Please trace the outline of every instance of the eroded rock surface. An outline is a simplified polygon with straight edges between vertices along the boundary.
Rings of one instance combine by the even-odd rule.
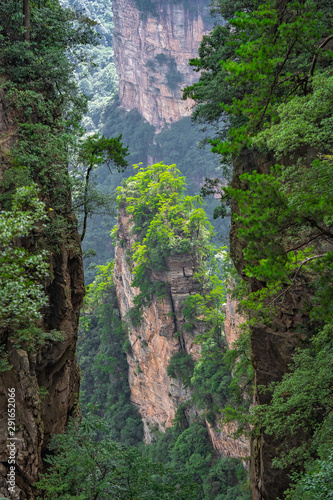
[[[152,300],[150,306],[144,309],[142,323],[135,327],[129,322],[129,337],[131,349],[127,356],[129,367],[129,378],[132,402],[136,405],[143,419],[146,442],[151,442],[153,429],[164,430],[171,425],[180,404],[189,401],[191,394],[180,381],[169,377],[167,371],[170,357],[181,350],[186,350],[195,359],[200,358],[200,346],[193,343],[195,337],[205,332],[205,323],[197,321],[193,333],[178,335],[185,321],[182,311],[183,305],[187,297],[200,291],[200,285],[193,277],[196,266],[194,259],[187,254],[167,257],[165,272],[152,273],[151,279],[166,283],[167,296]],[[132,287],[132,270],[128,253],[135,241],[135,237],[131,232],[131,221],[124,208],[120,208],[118,219],[118,234],[120,243],[116,245],[114,276],[119,304],[122,318],[126,318],[127,313],[134,304],[133,299],[140,291]],[[243,438],[235,440],[233,434],[236,428],[231,424],[224,426],[219,424],[213,428],[206,422],[215,451],[225,456],[246,458],[249,454],[249,443]],[[191,405],[186,411],[186,417],[189,421],[201,415],[201,411]]]
[[[119,92],[120,104],[128,111],[136,107],[142,116],[159,131],[165,124],[177,121],[182,117],[191,115],[193,104],[192,100],[182,101],[180,89],[198,80],[198,75],[189,64],[189,59],[197,56],[200,43],[204,34],[212,28],[212,21],[209,16],[209,0],[194,0],[189,4],[185,2],[175,2],[171,0],[152,0],[150,8],[141,12],[137,6],[141,3],[134,0],[113,0],[114,24],[114,47],[115,61],[119,82]]]
[[[129,380],[131,391],[131,400],[138,408],[143,419],[146,443],[151,441],[151,429],[157,428],[163,431],[172,424],[178,405],[188,400],[190,396],[189,392],[179,380],[171,379],[167,374],[167,367],[171,356],[183,349],[197,357],[199,353],[198,345],[193,344],[193,340],[200,330],[196,330],[192,335],[181,335],[181,339],[177,335],[185,321],[181,311],[185,300],[190,294],[199,292],[199,285],[193,278],[195,263],[192,258],[187,255],[176,255],[168,258],[165,272],[153,274],[152,279],[163,281],[167,286],[167,295],[153,301],[143,312],[143,319],[140,325],[135,327],[129,322],[129,337],[131,349],[127,356],[129,367]],[[130,233],[131,222],[124,209],[121,208],[118,219],[118,230],[119,238],[123,243],[116,246],[114,276],[117,292],[117,296],[122,318],[125,318],[130,308],[134,306],[133,299],[140,291],[132,286],[132,274],[131,265],[127,253],[135,241],[134,237]]]
[[[62,332],[64,340],[60,342],[51,341],[43,347],[36,350],[23,343],[20,348],[15,347],[8,331],[0,325],[0,342],[8,354],[8,360],[12,366],[11,370],[0,373],[0,496],[16,499],[35,499],[37,492],[32,485],[39,479],[39,475],[43,468],[42,458],[52,433],[62,433],[69,417],[74,411],[75,400],[79,390],[79,372],[75,353],[79,313],[84,293],[84,285],[80,243],[80,239],[73,223],[73,216],[68,205],[69,227],[73,228],[50,253],[50,276],[46,284],[46,292],[49,298],[49,305],[46,309],[42,327],[45,332],[55,330]],[[10,109],[8,109],[3,91],[0,88],[0,190],[4,171],[11,167],[10,150],[15,142],[16,125]],[[15,415],[16,431],[15,435],[16,441],[16,493],[9,496],[7,479],[9,448],[7,447],[8,427],[8,389],[15,389],[16,408]],[[27,249],[42,244],[30,238],[23,243]],[[48,242],[47,247],[52,246],[52,242]],[[51,206],[53,200],[47,200]]]

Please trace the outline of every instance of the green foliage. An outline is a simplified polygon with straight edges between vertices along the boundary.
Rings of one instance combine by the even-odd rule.
[[[70,421],[67,430],[64,434],[53,437],[50,447],[53,453],[46,459],[50,465],[49,470],[36,485],[44,492],[43,498],[67,500],[71,499],[86,500],[94,498],[102,500],[106,500],[111,498],[127,500],[165,499],[174,498],[185,500],[192,497],[195,487],[189,480],[187,475],[180,475],[179,471],[163,465],[154,463],[147,458],[136,448],[127,448],[107,437],[98,440],[99,433],[107,434],[107,428],[102,420],[88,415],[83,421],[81,425],[76,421]]]
[[[38,340],[38,336],[41,332],[36,328],[35,323],[40,323],[42,316],[42,309],[48,303],[44,288],[44,282],[48,275],[48,253],[44,250],[38,249],[38,239],[42,236],[41,232],[47,217],[44,203],[39,200],[39,192],[36,185],[19,188],[13,196],[12,210],[0,212],[0,319],[2,326],[12,333],[12,340],[19,341],[25,339],[28,330],[36,334],[36,338],[32,335],[31,341],[34,345]],[[18,238],[25,238],[27,243],[33,232],[35,236],[29,250],[23,245],[18,245]]]
[[[302,475],[296,474],[292,478],[297,484],[286,492],[286,500],[325,500],[332,497],[333,491],[332,487],[333,483],[333,462],[332,451],[328,458],[323,460],[317,460],[307,466],[306,472]]]
[[[30,252],[23,247],[17,245],[17,238],[27,237],[34,230],[38,230],[38,225],[46,220],[45,205],[39,200],[37,186],[32,186],[18,189],[13,198],[12,211],[1,211],[0,218],[1,273],[0,278],[1,293],[0,316],[2,325],[8,327],[16,329],[32,322],[37,319],[41,319],[40,309],[46,305],[47,301],[41,281],[45,279],[48,273],[47,252],[41,250],[34,252]]]
[[[228,188],[228,192],[239,204],[240,214],[235,216],[239,229],[238,234],[245,244],[244,256],[246,261],[245,274],[250,278],[254,277],[267,285],[246,296],[243,305],[252,317],[252,322],[269,320],[271,313],[281,302],[288,291],[297,285],[310,283],[315,293],[312,302],[311,317],[330,321],[332,292],[327,280],[331,277],[333,255],[329,247],[315,248],[316,242],[325,237],[329,242],[333,236],[330,228],[332,217],[332,193],[329,182],[332,166],[330,157],[322,156],[309,167],[300,163],[283,171],[280,167],[273,168],[271,174],[260,174],[256,172],[241,175],[241,180],[246,184],[247,190]]]
[[[113,270],[113,262],[99,268],[94,281],[88,288],[85,302],[84,313],[81,318],[78,345],[78,359],[82,373],[80,399],[84,406],[92,405],[96,414],[102,415],[109,426],[110,437],[127,445],[136,445],[142,441],[143,435],[143,429],[140,415],[130,401],[130,390],[127,378],[128,367],[124,350],[130,349],[130,343],[126,336],[126,330],[121,320],[117,302],[115,287],[112,276]]]
[[[177,63],[174,57],[170,57],[170,56],[163,53],[158,53],[154,59],[147,60],[147,65],[150,70],[155,73],[161,73],[161,71],[166,72],[166,82],[168,86],[171,90],[177,90],[182,82],[183,80],[183,75],[178,71],[177,67]],[[168,67],[166,69],[162,69],[163,65]]]
[[[318,151],[328,154],[331,150],[332,122],[332,88],[333,82],[332,71],[331,69],[315,75],[312,80],[312,92],[304,96],[296,96],[288,102],[277,107],[277,113],[279,118],[278,123],[272,125],[266,128],[253,139],[253,143],[259,147],[269,148],[274,151],[276,155],[280,156],[286,153],[296,153],[303,147],[308,147],[309,144]]]
[[[103,164],[107,166],[111,174],[114,166],[119,172],[124,171],[127,165],[125,158],[128,153],[128,147],[124,149],[121,139],[121,135],[117,138],[108,139],[103,136],[99,138],[98,134],[93,134],[81,142],[77,160],[76,168],[72,170],[74,181],[75,190],[73,194],[73,198],[74,202],[73,207],[80,217],[80,208],[82,215],[82,227],[81,242],[85,236],[88,218],[94,213],[109,213],[114,214],[111,204],[110,195],[108,196],[96,189],[92,183],[92,178],[93,171]]]
[[[202,203],[199,197],[190,197],[183,194],[185,183],[175,165],[167,166],[161,163],[145,168],[140,168],[137,175],[123,181],[123,186],[118,188],[118,207],[125,207],[133,222],[132,230],[138,240],[133,246],[132,260],[134,265],[133,274],[134,274],[133,285],[139,287],[141,292],[135,299],[135,310],[132,314],[133,318],[140,319],[140,311],[142,307],[148,305],[153,295],[161,296],[166,293],[165,285],[161,283],[155,284],[150,278],[151,269],[164,270],[166,263],[165,259],[170,255],[189,253],[193,255],[199,265],[206,261],[209,255],[208,242],[212,235],[212,228],[208,221],[202,208],[199,208]]]
[[[199,105],[196,115],[207,121],[223,118],[223,113],[227,113],[231,126],[227,141],[221,144],[219,140],[213,142],[217,151],[223,154],[238,152],[243,146],[250,145],[252,136],[256,135],[261,128],[276,123],[278,119],[277,109],[279,105],[295,96],[305,96],[312,91],[312,78],[315,71],[319,71],[331,64],[331,52],[326,41],[333,30],[330,12],[332,5],[330,1],[321,2],[315,1],[303,2],[299,1],[277,2],[270,0],[254,2],[242,1],[236,3],[240,10],[235,11],[236,6],[223,0],[215,3],[228,18],[226,26],[218,26],[209,37],[204,37],[199,53],[200,58],[192,60],[192,64],[199,70],[203,70],[199,83],[187,89],[185,94],[193,97]]]
[[[229,388],[231,381],[231,374],[225,363],[225,351],[220,348],[212,338],[202,343],[200,359],[196,362],[191,380],[191,386],[193,390],[192,400],[198,407],[206,410],[206,418],[210,424],[214,425],[218,419],[222,417],[221,413],[224,408],[231,397]]]
[[[172,355],[169,361],[167,369],[167,373],[169,377],[180,379],[183,383],[186,388],[189,384],[193,373],[194,365],[193,357],[186,352],[181,351]]]
[[[192,65],[202,72],[198,83],[187,89],[184,94],[194,97],[198,105],[194,117],[203,122],[229,123],[229,132],[222,130],[218,139],[211,138],[215,151],[224,155],[258,155],[258,148],[263,154],[259,172],[251,171],[251,161],[247,162],[244,174],[234,180],[230,187],[223,189],[225,204],[219,212],[224,216],[232,199],[235,228],[244,250],[237,264],[252,291],[243,286],[241,305],[250,325],[271,324],[289,293],[301,288],[310,292],[301,312],[310,319],[298,327],[305,341],[294,357],[294,363],[281,382],[271,386],[271,403],[258,408],[253,423],[276,437],[281,443],[279,454],[274,460],[276,466],[305,468],[305,472],[289,494],[293,498],[325,498],[330,487],[330,458],[332,423],[330,402],[332,398],[329,362],[331,356],[332,288],[332,202],[331,175],[332,127],[331,80],[332,54],[330,42],[332,37],[332,1],[241,1],[214,0],[214,10],[226,18],[226,24],[215,28],[202,42],[198,59],[192,60]],[[239,340],[237,349],[226,355],[240,373],[234,372],[241,385],[251,383],[249,338],[245,332]],[[269,171],[264,163],[274,156],[282,162]],[[226,418],[239,417],[239,411],[230,404]]]
[[[0,5],[1,46],[2,50],[0,62],[0,83],[3,90],[6,104],[12,110],[14,121],[12,131],[15,135],[16,141],[6,159],[15,175],[8,174],[6,179],[7,189],[3,198],[9,208],[15,180],[20,179],[20,185],[35,183],[39,186],[43,184],[43,196],[53,210],[53,216],[49,219],[44,231],[48,240],[52,239],[53,248],[65,241],[64,235],[72,233],[75,223],[69,215],[71,211],[69,198],[70,184],[67,167],[76,144],[82,112],[86,109],[86,99],[78,90],[73,75],[73,69],[76,62],[85,60],[84,45],[96,43],[95,24],[81,13],[68,9],[63,9],[57,0],[48,0],[41,5],[35,2],[31,4],[30,15],[31,26],[29,43],[23,39],[21,3],[9,0]]]
[[[175,427],[167,429],[165,433],[157,437],[156,441],[145,448],[145,452],[151,460],[167,464],[176,469],[182,474],[187,475],[199,486],[198,491],[192,494],[192,500],[209,500],[213,499],[224,500],[249,500],[251,496],[243,484],[246,479],[246,472],[239,460],[222,458],[215,453],[209,440],[207,428],[202,422],[196,422],[189,425],[184,412],[185,428]]]
[[[332,336],[333,330],[332,325],[325,325],[323,330],[313,337],[308,345],[298,350],[294,357],[294,363],[291,367],[290,373],[286,374],[280,384],[271,384],[272,398],[270,405],[262,405],[258,407],[261,423],[269,434],[274,434],[280,441],[280,452],[279,457],[274,459],[275,466],[283,467],[294,465],[303,465],[304,461],[311,461],[319,455],[326,460],[333,445],[332,438],[332,422],[333,416],[331,403],[333,394],[333,377],[331,367],[333,348]],[[296,440],[296,444],[292,444],[294,436],[301,436],[301,441]]]

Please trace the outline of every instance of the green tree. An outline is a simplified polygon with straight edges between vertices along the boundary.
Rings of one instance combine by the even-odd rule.
[[[186,415],[186,409],[181,405],[178,410],[175,421],[175,425],[164,433],[156,436],[155,441],[145,448],[145,452],[151,460],[160,462],[178,470],[181,474],[188,475],[198,486],[198,490],[192,493],[193,500],[209,500],[213,499],[222,500],[249,500],[251,496],[244,484],[246,480],[247,473],[239,460],[218,456],[210,442],[206,425],[200,421],[195,421],[189,424]]]
[[[0,212],[0,320],[2,325],[11,335],[11,341],[17,343],[23,340],[29,340],[31,349],[41,338],[35,334],[39,331],[35,326],[41,323],[43,309],[48,303],[47,297],[45,293],[45,281],[49,274],[48,257],[48,252],[40,249],[35,245],[34,251],[28,251],[20,241],[29,237],[34,233],[36,241],[41,235],[42,229],[47,217],[44,203],[39,200],[39,194],[36,184],[29,187],[18,188],[13,198],[12,210]],[[3,358],[3,369],[8,369],[6,358]]]
[[[286,1],[259,0],[254,2],[240,1],[232,7],[226,0],[221,0],[215,3],[222,13],[229,16],[225,26],[218,26],[210,36],[204,37],[199,53],[199,58],[191,61],[192,65],[203,72],[198,83],[186,89],[185,96],[192,96],[199,105],[194,116],[201,117],[205,122],[215,120],[227,115],[230,124],[227,141],[213,141],[217,152],[224,154],[240,151],[242,147],[250,145],[252,138],[264,127],[276,123],[278,116],[276,112],[278,105],[298,95],[305,96],[312,91],[312,81],[315,71],[321,71],[331,65],[331,52],[329,48],[331,37],[332,23],[330,13],[331,1]]]
[[[127,448],[122,445],[107,438],[100,440],[96,437],[101,429],[106,436],[105,425],[103,431],[103,422],[95,417],[87,416],[80,425],[77,421],[71,421],[65,434],[56,436],[52,440],[51,448],[54,454],[46,459],[51,466],[37,486],[44,491],[44,498],[79,499],[107,500],[111,497],[118,500],[141,499],[163,499],[176,498],[180,500],[191,498],[196,488],[194,484],[190,482],[188,475],[182,475],[173,468],[152,462],[137,449],[133,448]]]
[[[205,215],[200,197],[184,196],[185,182],[175,165],[168,166],[160,163],[155,165],[140,169],[136,175],[123,181],[123,186],[118,188],[118,206],[130,213],[134,232],[137,240],[132,249],[133,272],[134,276],[133,285],[140,288],[140,294],[134,298],[135,305],[131,317],[132,321],[140,321],[142,313],[142,307],[150,303],[153,294],[162,295],[166,293],[165,284],[161,282],[156,283],[150,279],[150,273],[152,269],[161,270],[165,268],[167,256],[185,253],[190,253],[195,256],[199,268],[208,258],[210,254],[208,243],[213,234],[212,228]],[[117,229],[113,231],[116,236]]]
[[[99,266],[94,282],[88,286],[83,311],[81,317],[78,344],[78,359],[82,372],[80,398],[83,408],[88,408],[96,414],[103,417],[108,425],[111,438],[130,446],[139,444],[143,438],[143,427],[140,415],[130,401],[130,389],[128,381],[128,365],[123,347],[126,339],[126,328],[121,319],[117,301],[115,286],[113,282],[113,262],[103,266]]]
[[[308,471],[300,482],[299,491],[307,491],[305,486],[319,462],[327,463],[331,443],[327,435],[332,432],[331,413],[331,380],[325,375],[331,354],[329,332],[332,319],[332,212],[332,192],[330,179],[332,168],[332,114],[331,99],[332,55],[331,48],[332,32],[331,1],[240,1],[233,4],[225,0],[217,0],[214,4],[216,10],[226,17],[226,24],[218,27],[204,39],[197,59],[191,63],[202,72],[199,82],[185,91],[197,101],[196,118],[204,121],[225,120],[230,130],[211,140],[215,151],[221,154],[249,159],[241,176],[235,173],[230,187],[224,189],[223,198],[227,204],[232,200],[234,232],[244,249],[234,262],[249,286],[242,285],[242,306],[249,318],[250,326],[273,323],[275,314],[281,307],[289,292],[300,287],[307,291],[308,299],[302,311],[309,319],[301,326],[303,346],[295,356],[291,371],[281,382],[271,386],[271,403],[259,408],[259,426],[263,425],[267,433],[278,436],[281,444],[280,454],[275,458],[275,465],[305,467]],[[252,165],[251,158],[258,159],[257,172]],[[321,484],[318,491],[325,491],[325,486]]]
[[[121,139],[121,135],[117,138],[111,138],[99,137],[97,133],[92,136],[88,136],[80,145],[79,152],[76,161],[76,168],[72,173],[74,177],[74,208],[77,212],[79,207],[83,213],[82,220],[82,226],[81,241],[83,240],[86,232],[88,217],[95,213],[110,213],[110,207],[111,199],[93,187],[91,178],[93,171],[103,164],[107,166],[111,174],[114,166],[119,172],[124,170],[128,164],[124,157],[128,154],[128,147],[124,148]]]

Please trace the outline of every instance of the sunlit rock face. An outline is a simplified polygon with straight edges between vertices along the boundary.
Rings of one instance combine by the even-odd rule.
[[[223,306],[223,311],[225,315],[224,327],[224,331],[227,344],[229,349],[232,349],[241,331],[241,325],[245,322],[246,318],[242,317],[237,311],[237,307],[238,305],[236,300],[232,298],[230,294],[227,294],[227,302]]]
[[[197,56],[200,43],[204,34],[212,28],[212,21],[209,15],[209,0],[193,0],[189,2],[185,0],[151,0],[144,2],[140,0],[113,0],[114,24],[114,44],[115,60],[119,81],[119,92],[120,104],[127,110],[137,108],[142,116],[159,131],[165,124],[174,122],[185,116],[189,116],[193,110],[193,103],[190,99],[185,101],[181,99],[182,94],[181,89],[199,80],[198,75],[189,64],[189,59]],[[144,3],[147,7],[143,8]]]
[[[63,241],[52,247],[52,241],[47,241],[44,237],[34,240],[34,236],[15,243],[29,249],[47,245],[50,250],[50,273],[45,287],[49,300],[49,306],[45,308],[42,327],[45,332],[55,330],[63,334],[63,342],[53,341],[38,349],[32,349],[24,341],[19,349],[14,344],[9,332],[0,323],[0,344],[8,354],[8,359],[11,369],[0,373],[0,496],[17,500],[34,499],[38,496],[34,485],[38,480],[43,469],[43,457],[51,436],[63,432],[70,416],[73,415],[79,390],[79,371],[76,359],[76,343],[80,308],[84,294],[84,284],[79,235],[73,226],[71,233],[63,236]],[[6,100],[5,93],[0,88],[0,193],[4,193],[3,175],[5,171],[11,168],[10,151],[15,144],[17,131],[16,116]],[[15,467],[16,493],[11,495],[7,484],[8,461],[9,456],[7,418],[9,389],[15,389],[15,432],[16,444]],[[69,196],[66,214],[72,222],[75,218],[71,212]],[[49,206],[53,206],[52,200],[48,199],[44,202]]]
[[[157,428],[162,431],[171,426],[177,409],[180,403],[187,401],[190,397],[190,393],[179,380],[171,379],[167,374],[167,368],[171,356],[183,349],[192,354],[195,359],[199,356],[199,348],[193,341],[196,335],[203,332],[203,325],[197,325],[197,329],[190,335],[183,334],[180,339],[177,335],[185,321],[182,311],[183,303],[189,295],[199,291],[199,285],[193,278],[195,263],[193,259],[187,255],[177,255],[167,259],[166,271],[152,274],[152,279],[166,283],[167,294],[161,298],[152,300],[151,305],[143,309],[143,320],[139,326],[134,326],[129,322],[128,337],[131,345],[131,349],[127,356],[129,367],[129,380],[131,391],[131,400],[138,408],[143,419],[146,442],[150,442],[152,430]],[[135,241],[135,237],[130,233],[131,222],[124,209],[120,209],[118,219],[118,232],[121,242],[116,245],[114,276],[117,292],[117,296],[122,318],[126,318],[128,311],[134,305],[133,300],[140,291],[132,286],[132,270],[130,261],[128,257],[128,251]]]
[[[200,291],[200,284],[193,278],[197,263],[188,253],[167,257],[165,272],[152,272],[151,279],[165,283],[167,292],[165,296],[153,299],[150,305],[143,310],[143,320],[139,326],[133,326],[129,321],[128,336],[131,348],[127,356],[129,367],[129,379],[132,401],[137,407],[143,419],[146,443],[151,441],[154,430],[158,429],[162,431],[171,426],[179,404],[189,402],[191,396],[190,391],[178,380],[171,378],[166,374],[171,355],[185,349],[196,361],[200,356],[200,345],[193,343],[196,336],[205,332],[206,324],[201,321],[197,321],[193,333],[176,335],[181,331],[185,321],[182,311],[183,305],[187,297]],[[118,214],[118,234],[120,242],[116,245],[114,276],[117,292],[117,296],[122,318],[126,319],[127,313],[134,304],[134,298],[140,291],[132,286],[132,268],[128,253],[135,241],[135,236],[131,231],[131,220],[125,209],[121,208]],[[249,444],[244,438],[234,439],[233,434],[236,428],[233,424],[226,425],[220,424],[213,427],[206,423],[213,446],[217,452],[224,456],[246,458],[249,454]],[[202,418],[202,411],[196,409],[193,405],[189,405],[186,411],[186,418],[190,422],[197,417]]]

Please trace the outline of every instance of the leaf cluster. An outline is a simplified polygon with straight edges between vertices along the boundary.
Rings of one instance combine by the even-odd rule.
[[[199,265],[207,259],[209,255],[208,243],[213,233],[212,227],[208,221],[203,210],[200,206],[202,202],[199,196],[192,197],[183,195],[185,183],[175,165],[167,166],[161,163],[140,169],[136,175],[123,181],[123,186],[118,189],[118,205],[125,208],[127,213],[131,215],[132,231],[137,240],[133,247],[131,256],[134,266],[133,272],[134,276],[133,285],[140,288],[141,293],[136,299],[136,313],[139,317],[141,307],[150,303],[151,296],[155,292],[157,296],[165,294],[165,285],[155,285],[150,278],[150,272],[153,268],[163,272],[166,266],[166,258],[171,255],[184,254],[191,254]]]
[[[137,410],[130,402],[130,390],[127,375],[128,367],[124,350],[124,344],[126,344],[126,328],[121,319],[117,301],[115,286],[113,282],[113,261],[104,266],[99,266],[95,279],[92,284],[88,286],[84,306],[83,314],[81,314],[78,344],[78,360],[82,371],[80,399],[84,407],[92,406],[91,411],[97,415],[102,416],[110,427],[110,438],[130,446],[136,445],[142,441],[143,435],[143,430],[141,418]]]
[[[191,498],[196,487],[190,481],[188,475],[181,475],[176,469],[151,461],[138,449],[127,447],[107,437],[98,440],[98,434],[102,431],[106,436],[106,428],[105,423],[96,417],[88,415],[81,424],[74,420],[70,422],[66,432],[62,435],[54,436],[50,446],[53,453],[46,459],[50,465],[49,470],[36,485],[44,492],[43,498],[80,499],[93,499],[105,500],[111,497],[118,500],[141,499],[167,499],[172,497],[184,500]]]

